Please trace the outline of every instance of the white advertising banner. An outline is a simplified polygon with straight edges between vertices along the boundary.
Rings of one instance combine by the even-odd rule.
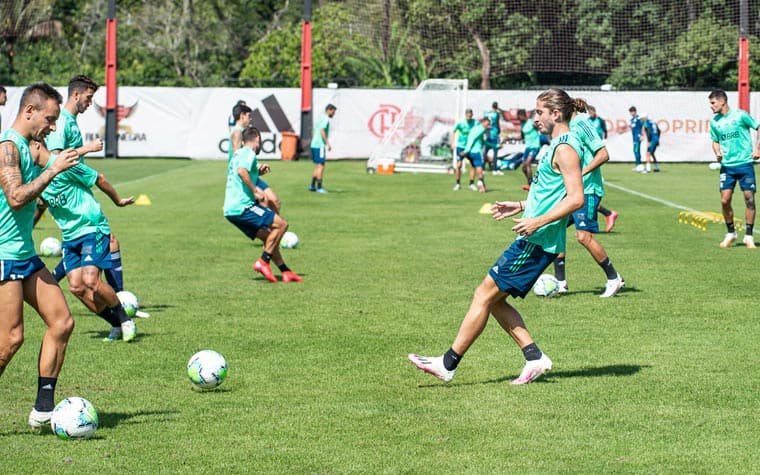
[[[279,158],[283,131],[300,132],[300,90],[295,88],[264,89],[254,88],[184,88],[120,87],[118,96],[119,136],[118,152],[120,157],[186,157],[198,159],[226,159],[228,132],[227,121],[233,105],[242,98],[253,111],[253,124],[261,130],[263,141],[262,158]],[[630,118],[629,107],[633,106],[657,122],[662,133],[657,155],[659,161],[709,161],[713,159],[710,145],[709,122],[712,116],[706,92],[571,91],[571,95],[586,99],[606,121],[609,134],[607,144],[612,161],[633,161],[633,144],[628,122]],[[337,112],[331,122],[330,137],[333,148],[327,159],[367,158],[411,98],[414,91],[389,89],[314,89],[314,123],[318,120],[328,102],[337,105]],[[470,90],[467,94],[467,103],[477,117],[489,109],[496,101],[510,119],[519,108],[531,110],[540,91]],[[93,106],[77,118],[85,141],[104,136],[105,88],[96,93]],[[10,87],[7,106],[0,108],[3,129],[9,127],[16,115],[22,89]],[[751,110],[758,111],[760,95],[751,95]],[[516,129],[517,124],[505,119],[501,124],[504,130]],[[729,93],[729,106],[736,107],[737,93]],[[58,88],[65,99],[66,88]]]

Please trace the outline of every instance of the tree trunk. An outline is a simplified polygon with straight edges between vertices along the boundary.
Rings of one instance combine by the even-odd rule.
[[[482,63],[481,68],[481,89],[485,90],[490,89],[490,74],[491,70],[490,61],[490,52],[487,46],[478,33],[470,29],[473,36],[478,47]]]

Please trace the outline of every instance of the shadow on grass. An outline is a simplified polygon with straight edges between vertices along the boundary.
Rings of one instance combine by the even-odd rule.
[[[555,298],[571,298],[575,296],[594,295],[599,296],[604,290],[604,288],[601,287],[593,289],[577,290],[570,290],[567,294],[562,294],[558,297],[552,297]],[[632,287],[627,284],[616,294],[616,297],[631,293],[639,293],[644,291],[636,287]]]
[[[140,423],[137,421],[132,421],[132,419],[147,418],[154,423],[174,420],[174,415],[180,412],[176,410],[154,410],[152,411],[120,412],[98,412],[99,422],[99,428],[112,428],[125,423]]]
[[[109,331],[88,330],[88,331],[82,333],[88,336],[92,339],[99,340],[103,340],[109,335]],[[149,338],[151,337],[151,333],[141,331],[138,325],[138,332],[137,335],[133,341],[127,343],[131,344],[139,341],[147,337]],[[124,344],[120,337],[119,340],[112,342],[104,342],[104,344]],[[138,324],[140,320],[138,318]]]

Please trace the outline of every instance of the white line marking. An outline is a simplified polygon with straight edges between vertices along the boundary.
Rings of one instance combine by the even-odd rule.
[[[670,207],[682,210],[691,212],[696,211],[695,209],[674,203],[652,196],[633,190],[624,187],[610,182],[605,179],[604,185],[617,189],[621,191],[653,201],[664,205]]]

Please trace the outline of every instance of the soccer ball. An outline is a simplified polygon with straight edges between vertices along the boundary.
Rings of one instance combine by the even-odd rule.
[[[59,438],[64,440],[77,439],[86,439],[92,436],[97,429],[99,422],[98,415],[93,405],[86,399],[79,397],[72,397],[62,400],[54,409],[51,418],[51,426],[53,431]]]
[[[212,350],[202,350],[193,355],[190,359],[187,365],[187,373],[190,380],[195,388],[201,390],[213,389],[222,384],[226,377],[228,372],[228,367],[225,358],[217,352]]]
[[[559,282],[553,275],[549,274],[542,274],[537,280],[533,287],[533,290],[536,295],[542,297],[552,297],[559,292]]]
[[[139,302],[136,296],[132,293],[128,291],[121,291],[117,293],[117,295],[127,315],[131,318],[135,317],[136,314],[139,309]]]
[[[299,240],[297,235],[290,231],[286,231],[282,237],[280,243],[281,247],[289,249],[295,248],[298,244]]]
[[[40,254],[44,257],[60,256],[62,251],[61,244],[59,240],[53,237],[48,237],[43,240],[40,245]]]

